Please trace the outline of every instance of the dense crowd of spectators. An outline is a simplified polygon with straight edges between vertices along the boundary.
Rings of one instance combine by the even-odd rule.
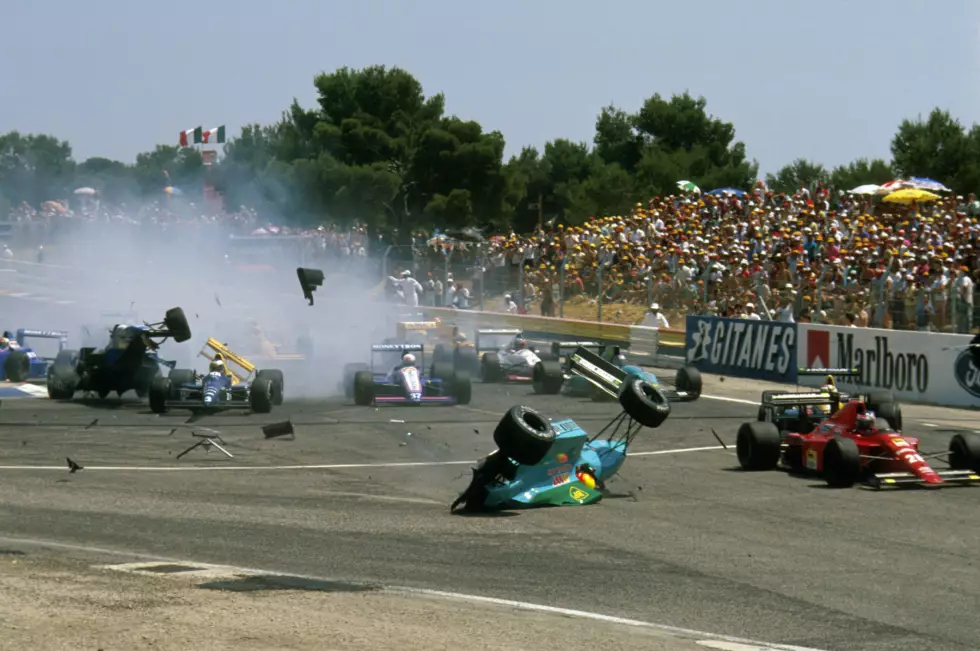
[[[248,209],[216,215],[171,208],[165,201],[147,204],[134,211],[92,203],[77,211],[51,202],[37,209],[19,205],[10,218],[42,233],[79,223],[160,227],[165,229],[222,227],[225,233],[266,237],[301,235],[303,253],[313,261],[349,264],[371,259],[379,263],[392,300],[418,301],[423,304],[556,314],[559,302],[579,297],[611,303],[657,304],[673,317],[688,313],[929,330],[971,331],[974,324],[974,288],[980,280],[980,202],[973,194],[904,205],[817,187],[790,194],[769,193],[761,182],[750,191],[713,194],[684,192],[639,204],[627,215],[588,219],[584,224],[543,227],[529,235],[507,234],[491,236],[486,243],[462,242],[437,234],[418,233],[412,246],[391,246],[362,227],[297,229],[264,225],[256,213]],[[405,269],[414,272],[411,283],[403,283]],[[404,298],[408,286],[416,296]]]

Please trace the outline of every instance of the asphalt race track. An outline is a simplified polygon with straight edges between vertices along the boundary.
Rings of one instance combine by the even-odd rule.
[[[712,428],[731,446],[738,424],[755,416],[755,407],[743,402],[759,392],[759,384],[709,378],[700,402],[678,405],[663,428],[643,431],[609,498],[592,507],[543,509],[496,516],[450,516],[447,506],[469,479],[469,461],[493,449],[492,428],[507,407],[524,402],[550,416],[574,417],[586,430],[597,431],[610,417],[615,406],[559,397],[537,397],[525,386],[475,386],[472,406],[357,408],[341,400],[289,403],[268,415],[220,414],[189,424],[187,411],[157,416],[137,401],[55,403],[46,399],[4,400],[0,409],[0,530],[2,536],[340,579],[441,590],[549,605],[776,643],[834,650],[977,649],[980,575],[976,559],[979,489],[873,491],[864,489],[828,490],[819,482],[779,473],[747,474],[737,470],[734,451],[718,447]],[[970,412],[906,406],[907,433],[923,435],[926,448],[943,448],[950,435],[942,429],[974,421]],[[207,430],[219,432],[234,458],[197,448],[178,462],[174,457]],[[259,426],[290,418],[296,429],[296,440],[265,440]],[[69,475],[64,458],[68,456],[86,468]]]

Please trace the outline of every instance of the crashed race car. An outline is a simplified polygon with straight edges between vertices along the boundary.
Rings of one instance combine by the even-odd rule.
[[[427,404],[469,404],[471,397],[471,381],[468,373],[455,371],[450,364],[433,363],[429,373],[425,373],[424,346],[420,344],[388,343],[372,345],[371,364],[354,363],[344,367],[344,380],[345,394],[354,398],[355,404],[363,406],[382,403]],[[384,371],[375,370],[374,360],[377,355],[382,356],[383,368],[391,368]],[[416,362],[416,353],[420,359]]]
[[[255,413],[269,413],[274,405],[283,404],[284,378],[281,370],[271,369],[257,370],[253,364],[213,338],[209,338],[199,354],[210,361],[209,370],[205,375],[190,369],[173,369],[167,377],[160,376],[154,379],[149,392],[149,404],[153,413],[165,413],[172,408],[185,408],[197,412],[208,412],[235,409],[248,409]],[[228,367],[229,362],[236,366],[237,370]]]
[[[643,427],[658,428],[669,415],[670,407],[660,388],[631,377],[617,397],[623,410],[592,438],[572,419],[553,422],[527,406],[513,406],[499,422],[494,432],[494,441],[498,449],[478,462],[469,485],[451,505],[451,511],[475,511],[550,506],[593,504],[602,499],[606,484],[620,469],[625,461],[632,441]]]
[[[615,400],[622,384],[627,378],[637,377],[652,385],[660,387],[670,401],[687,402],[697,400],[701,395],[702,383],[700,372],[694,367],[686,366],[677,370],[672,386],[663,384],[657,375],[638,366],[628,364],[626,357],[619,346],[601,344],[594,342],[552,342],[552,355],[557,358],[567,355],[561,363],[544,360],[535,367],[532,383],[536,393],[559,393],[554,388],[559,385],[561,394],[576,397],[588,397],[595,401]],[[560,386],[558,380],[559,373],[562,379]]]
[[[901,431],[903,423],[901,405],[895,401],[892,392],[880,390],[851,394],[839,391],[835,377],[860,377],[860,370],[844,368],[802,368],[798,370],[798,376],[825,376],[824,385],[817,391],[794,392],[768,391],[762,392],[757,421],[774,423],[781,431],[791,430],[808,434],[822,421],[833,414],[840,405],[854,399],[864,402],[878,417],[883,418],[896,430]],[[800,404],[811,398],[816,400],[816,404]]]
[[[476,333],[475,346],[476,353],[480,356],[480,372],[481,380],[486,383],[519,382],[532,380],[535,366],[549,356],[543,355],[540,350],[529,346],[520,329],[478,329]]]
[[[951,440],[947,451],[927,454],[920,453],[919,439],[902,435],[884,418],[876,414],[861,400],[853,399],[837,408],[811,432],[781,432],[774,422],[745,422],[738,430],[736,449],[739,462],[743,470],[756,471],[773,470],[780,466],[791,472],[802,474],[813,473],[823,477],[828,486],[846,488],[861,482],[877,489],[906,484],[933,486],[980,482],[980,435],[971,432],[956,434]],[[798,397],[795,405],[798,409],[826,404],[829,398],[816,395],[809,397]],[[943,458],[950,469],[934,470],[925,459]]]
[[[58,341],[58,351],[64,350],[67,344],[67,332],[26,329],[18,329],[12,338],[9,332],[4,332],[0,340],[0,381],[23,382],[34,379],[42,379],[46,377],[49,367],[54,361],[56,357],[44,357],[26,343],[28,339],[52,339]]]
[[[119,324],[111,330],[108,344],[100,349],[85,347],[78,350],[62,349],[47,370],[48,396],[53,399],[71,399],[77,391],[96,393],[100,399],[106,398],[111,391],[120,396],[131,389],[141,398],[147,395],[155,377],[162,374],[162,366],[174,369],[175,362],[161,360],[158,355],[159,346],[171,337],[178,343],[191,339],[191,332],[182,308],[176,307],[167,311],[162,322],[139,325]]]

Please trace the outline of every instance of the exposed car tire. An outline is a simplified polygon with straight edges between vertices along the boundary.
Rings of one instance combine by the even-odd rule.
[[[823,475],[828,486],[835,488],[850,488],[860,479],[861,470],[859,449],[855,441],[848,438],[839,437],[829,440],[823,452]]]
[[[434,349],[432,358],[433,364],[440,363],[452,363],[453,358],[453,354],[449,347],[445,344],[437,344]]]
[[[484,354],[481,360],[481,380],[486,383],[491,383],[500,382],[503,378],[503,373],[500,364],[498,353],[489,352]]]
[[[172,390],[176,390],[180,386],[184,384],[193,383],[195,380],[195,372],[191,369],[172,369],[168,377],[171,384]]]
[[[270,413],[273,405],[273,399],[274,385],[272,380],[267,379],[253,381],[250,387],[250,405],[253,412],[263,414]]]
[[[494,441],[503,454],[522,465],[535,465],[541,461],[551,448],[555,437],[554,431],[549,421],[533,409],[523,406],[514,406],[506,412],[494,431]]]
[[[959,433],[952,438],[949,445],[949,463],[951,468],[955,470],[971,470],[980,474],[980,435],[973,433]]]
[[[374,401],[375,396],[373,374],[369,371],[359,371],[354,374],[353,393],[354,401],[356,405],[363,406],[371,405]]]
[[[448,383],[452,381],[454,374],[454,368],[449,362],[434,362],[431,367],[430,372],[430,378],[440,380],[445,383]]]
[[[178,343],[186,341],[191,338],[191,331],[187,319],[181,307],[170,308],[165,314],[164,324],[170,336]]]
[[[675,378],[675,386],[678,391],[685,392],[689,394],[688,400],[695,400],[700,397],[703,385],[701,374],[699,370],[691,366],[686,366],[678,369]]]
[[[49,398],[59,400],[70,400],[74,395],[79,379],[76,369],[79,355],[78,350],[64,349],[59,351],[54,361],[48,369],[47,376],[47,389]]]
[[[170,377],[159,376],[153,380],[150,387],[149,394],[149,405],[152,412],[159,414],[166,413],[168,410],[166,403],[171,396],[172,388],[172,382]]]
[[[30,359],[26,352],[18,350],[11,350],[4,362],[4,371],[6,379],[11,382],[24,382],[29,378],[30,372]]]
[[[452,378],[452,390],[458,404],[463,405],[468,405],[471,401],[472,386],[470,374],[464,371],[457,371]]]
[[[737,434],[736,451],[740,466],[746,471],[763,471],[772,470],[777,467],[781,450],[781,438],[780,433],[776,425],[770,422],[748,422],[741,425]]]
[[[351,398],[354,394],[354,381],[355,375],[359,372],[365,371],[370,372],[370,368],[369,365],[362,363],[351,363],[344,366],[343,373],[343,388],[346,397]]]
[[[898,432],[902,432],[902,415],[901,404],[894,402],[883,403],[878,404],[874,410],[877,417],[886,420],[893,430]]]
[[[284,396],[284,375],[282,371],[277,369],[267,369],[258,371],[254,380],[255,381],[268,378],[272,383],[272,390],[273,404],[278,406],[283,404]]]
[[[480,361],[475,348],[468,346],[462,346],[455,349],[453,355],[453,363],[454,367],[457,372],[463,371],[472,376],[478,375],[480,371]]]
[[[152,386],[153,381],[162,375],[158,364],[154,363],[151,370],[144,368],[142,373],[137,378],[137,383],[134,391],[139,399],[146,398]]]
[[[561,389],[564,380],[562,368],[560,362],[549,360],[537,362],[533,368],[532,377],[532,386],[535,393],[546,395],[553,395],[558,393]]]
[[[893,393],[887,390],[876,390],[868,393],[865,397],[865,402],[867,409],[878,412],[880,407],[883,405],[896,402]]]
[[[629,378],[619,396],[619,402],[629,416],[642,425],[651,428],[659,427],[669,416],[671,408],[667,397],[661,389],[639,378]]]

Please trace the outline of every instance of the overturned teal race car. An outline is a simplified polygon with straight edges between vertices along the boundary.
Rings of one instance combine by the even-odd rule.
[[[627,376],[620,383],[617,399],[623,411],[592,437],[571,419],[554,422],[527,406],[516,406],[507,411],[494,430],[494,441],[498,448],[476,464],[470,484],[451,505],[451,511],[479,511],[523,508],[539,506],[583,505],[596,503],[602,498],[606,483],[619,471],[626,459],[630,445],[641,429],[660,427],[670,414],[670,402],[661,388],[635,376]],[[611,389],[610,378],[603,377],[603,369],[582,366],[579,371]]]

